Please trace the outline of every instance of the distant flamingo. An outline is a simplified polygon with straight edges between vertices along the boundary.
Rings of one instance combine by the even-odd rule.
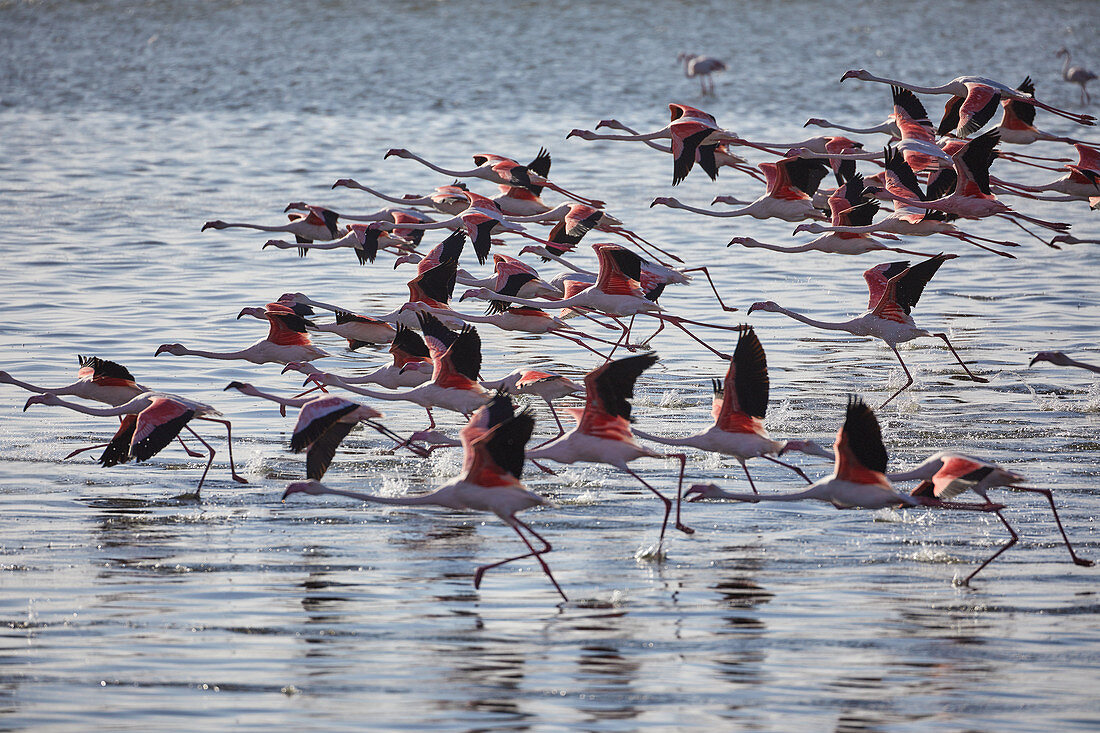
[[[631,431],[631,400],[637,376],[657,362],[657,355],[647,354],[607,362],[585,376],[586,403],[583,409],[569,409],[578,422],[572,431],[545,446],[526,452],[529,459],[547,459],[561,463],[591,462],[608,464],[634,477],[663,502],[665,507],[656,554],[660,558],[665,531],[673,503],[629,467],[628,463],[642,457],[677,458],[681,464],[677,496],[676,528],[690,535],[695,531],[680,522],[680,495],[686,458],[684,454],[660,454],[638,444]]]
[[[312,344],[307,333],[307,323],[303,317],[294,313],[290,307],[275,303],[268,305],[263,314],[269,322],[269,332],[266,338],[244,349],[233,352],[214,352],[190,349],[178,343],[163,344],[157,348],[154,356],[166,353],[178,356],[190,355],[223,360],[243,360],[258,364],[274,362],[284,364],[291,361],[310,361],[329,356],[328,353]],[[247,308],[238,317],[246,314]]]
[[[784,452],[798,450],[808,454],[832,458],[830,454],[812,441],[795,440],[783,442],[772,440],[764,427],[769,391],[769,378],[764,350],[752,327],[746,325],[740,336],[724,381],[714,380],[714,396],[712,411],[715,423],[705,431],[683,438],[669,438],[652,435],[635,429],[634,436],[665,445],[694,447],[700,450],[733,456],[742,467],[753,493],[758,493],[746,464],[747,458],[760,457],[792,470],[809,483],[809,479],[800,468],[773,457]]]
[[[969,490],[974,492],[988,503],[992,504],[987,491],[999,487],[1011,490],[1043,494],[1047,498],[1054,518],[1073,562],[1079,566],[1092,567],[1094,562],[1077,556],[1070,543],[1061,522],[1050,490],[1019,486],[1025,479],[1020,475],[984,460],[949,451],[939,451],[909,471],[888,473],[890,481],[922,480],[922,484],[912,491],[913,496],[949,500]],[[1018,535],[999,511],[994,511],[1010,533],[1011,539],[967,577],[961,584],[968,585],[971,579],[993,560],[1018,541]]]
[[[25,412],[33,403],[65,407],[71,410],[94,416],[125,416],[118,430],[99,460],[101,465],[108,467],[133,460],[144,461],[157,454],[185,429],[208,449],[208,460],[194,492],[176,497],[183,500],[197,499],[215,455],[215,449],[188,425],[192,418],[220,423],[226,427],[230,469],[233,480],[243,484],[249,482],[236,473],[233,463],[231,425],[229,421],[211,416],[222,414],[210,406],[171,394],[156,392],[145,392],[117,407],[95,408],[65,401],[51,393],[31,396],[24,407]]]
[[[585,387],[557,373],[541,370],[519,369],[499,380],[481,382],[486,389],[501,389],[511,394],[528,394],[540,397],[545,401],[550,410],[559,430],[557,435],[545,442],[549,443],[566,433],[552,401],[564,397],[584,391]]]
[[[1080,66],[1071,66],[1071,53],[1067,48],[1063,47],[1056,52],[1056,57],[1064,56],[1065,60],[1061,72],[1064,81],[1071,83],[1079,84],[1081,88],[1081,104],[1088,104],[1092,101],[1087,90],[1087,83],[1092,80],[1097,78],[1097,75],[1092,71]]]
[[[1075,360],[1071,358],[1059,351],[1040,351],[1030,361],[1029,366],[1033,366],[1036,362],[1047,362],[1061,366],[1067,366],[1080,368],[1100,374],[1100,366],[1096,366]]]
[[[475,169],[459,171],[442,168],[405,149],[391,149],[385,154],[384,159],[392,156],[416,161],[442,174],[456,178],[477,177],[493,183],[527,188],[537,195],[545,187],[581,203],[602,208],[603,202],[579,196],[551,182],[545,177],[548,173],[550,165],[550,155],[543,147],[532,162],[525,166],[512,159],[489,153],[473,155]]]
[[[520,511],[549,504],[543,498],[525,489],[520,481],[524,462],[524,447],[532,434],[534,421],[529,413],[523,411],[517,415],[507,395],[498,394],[490,403],[478,409],[460,433],[464,454],[463,474],[430,494],[407,497],[387,497],[329,488],[316,481],[296,482],[288,485],[283,495],[283,500],[296,493],[338,495],[373,503],[403,506],[433,505],[459,510],[487,511],[495,514],[513,529],[528,548],[528,553],[478,567],[474,575],[474,587],[478,588],[486,571],[517,560],[534,557],[564,601],[568,601],[542,556],[552,550],[552,546],[536,531],[516,516]],[[539,542],[542,546],[537,550],[524,532]]]
[[[939,86],[927,87],[875,76],[862,69],[846,71],[841,78],[841,82],[849,78],[890,84],[920,94],[945,94],[966,99],[972,95],[976,96],[997,93],[1003,98],[1018,100],[1041,108],[1084,125],[1092,125],[1095,119],[1092,115],[1075,114],[1038,101],[1032,95],[1022,92],[1007,85],[987,78],[972,76],[963,76]]]
[[[734,211],[714,211],[688,206],[671,197],[657,197],[649,206],[662,205],[714,217],[730,217],[749,216],[759,219],[777,218],[794,222],[809,218],[814,219],[823,219],[821,212],[813,206],[812,197],[829,169],[824,161],[791,157],[772,163],[761,163],[759,167],[767,177],[767,188],[765,193],[745,207]]]
[[[907,382],[883,402],[880,409],[911,385],[914,381],[897,348],[897,344],[924,337],[936,337],[942,339],[972,382],[987,383],[988,379],[974,375],[962,361],[944,333],[933,333],[916,327],[910,313],[919,300],[925,286],[943,263],[955,256],[940,254],[911,267],[908,262],[897,262],[878,265],[863,273],[870,293],[868,311],[853,319],[843,322],[825,322],[812,319],[768,301],[754,303],[747,312],[762,311],[777,312],[816,328],[846,332],[860,336],[871,336],[882,340],[891,348],[906,374]]]
[[[727,70],[727,65],[719,59],[711,56],[688,53],[679,53],[677,60],[682,63],[685,76],[689,78],[699,78],[701,86],[701,92],[703,96],[713,96],[715,92],[715,81],[710,78],[712,74],[719,73]]]

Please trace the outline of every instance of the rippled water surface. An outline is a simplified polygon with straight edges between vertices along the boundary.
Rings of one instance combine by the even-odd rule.
[[[1100,570],[1072,566],[1041,497],[1004,495],[1021,541],[966,588],[953,585],[1006,539],[995,518],[914,512],[837,512],[829,506],[692,504],[684,512],[696,535],[669,534],[665,562],[640,559],[657,538],[659,503],[634,480],[597,466],[564,467],[553,477],[531,469],[526,483],[556,504],[527,517],[556,547],[547,559],[573,602],[562,607],[537,566],[518,563],[489,573],[479,591],[470,582],[474,567],[521,551],[513,533],[492,516],[376,506],[331,497],[278,500],[284,484],[303,475],[302,460],[286,451],[292,419],[222,386],[241,379],[284,393],[300,384],[275,366],[152,355],[161,342],[232,351],[261,338],[265,326],[236,313],[292,289],[372,314],[400,305],[409,270],[358,266],[351,254],[260,250],[263,233],[198,231],[206,219],[279,223],[286,202],[305,199],[351,213],[374,211],[376,199],[329,184],[346,176],[391,193],[423,192],[447,180],[383,151],[402,146],[456,168],[484,150],[526,159],[548,146],[560,184],[607,201],[611,211],[648,238],[711,270],[738,314],[720,314],[702,284],[669,289],[661,301],[671,312],[756,325],[772,370],[771,433],[830,441],[852,391],[878,404],[904,377],[885,345],[814,330],[773,313],[743,314],[752,301],[771,299],[824,320],[843,320],[864,308],[863,270],[888,259],[725,249],[731,235],[790,244],[791,223],[708,219],[647,204],[666,194],[703,207],[719,192],[754,199],[757,183],[728,171],[715,184],[698,174],[671,190],[671,159],[637,145],[564,140],[566,131],[612,116],[646,130],[663,125],[669,100],[701,105],[747,138],[800,141],[807,116],[872,125],[890,112],[885,86],[837,79],[849,67],[931,84],[974,73],[1015,83],[1029,73],[1048,102],[1077,109],[1077,89],[1061,81],[1053,51],[1066,44],[1092,67],[1100,13],[1094,2],[984,3],[323,2],[0,3],[0,188],[4,199],[0,366],[28,382],[58,386],[73,380],[78,353],[124,362],[143,384],[214,404],[234,423],[235,454],[249,485],[232,484],[221,449],[200,504],[170,500],[193,486],[202,464],[171,448],[144,464],[101,469],[88,454],[63,462],[70,450],[108,438],[115,421],[40,406],[21,412],[27,392],[0,386],[0,617],[4,621],[0,727],[63,730],[175,729],[632,730],[643,727],[775,730],[1094,730],[1099,726]],[[1060,349],[1097,362],[1098,252],[1094,244],[1051,250],[1005,223],[967,222],[969,230],[1022,243],[1014,261],[926,238],[904,246],[966,255],[943,266],[914,311],[919,325],[946,332],[989,384],[968,383],[937,341],[916,341],[901,350],[918,382],[880,414],[893,468],[948,446],[1001,462],[1055,493],[1065,526],[1082,556],[1100,556],[1095,490],[1100,472],[1100,389],[1090,373],[1027,362],[1037,349]],[[638,381],[637,426],[680,436],[708,424],[711,379],[724,365],[685,337],[665,330],[654,343],[662,361]],[[459,472],[460,455],[439,450],[429,461],[394,454],[377,434],[356,430],[346,441],[325,481],[332,486],[397,496],[425,492]],[[486,377],[537,363],[580,378],[595,357],[558,339],[512,336],[483,327]],[[715,53],[731,65],[710,101],[673,61],[680,50]],[[736,461],[692,454],[687,479],[745,488]],[[1025,213],[1071,222],[1078,237],[1100,236],[1086,205],[1021,203]],[[322,338],[332,371],[362,371],[383,363],[384,351],[347,352],[336,338]],[[676,463],[647,459],[634,465],[661,490],[674,490]],[[386,405],[387,424],[404,433],[424,426],[421,409]],[[763,490],[795,490],[792,475],[771,465],[752,464]],[[999,162],[995,174],[1037,184],[1059,174]],[[1100,134],[1041,112],[1040,128],[1100,140]],[[550,415],[537,404],[537,435],[549,435]],[[730,334],[709,332],[721,349],[732,349]],[[829,465],[795,458],[815,476]]]

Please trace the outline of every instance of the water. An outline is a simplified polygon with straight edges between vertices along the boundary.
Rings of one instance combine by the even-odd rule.
[[[302,461],[286,451],[292,419],[222,387],[234,378],[288,393],[298,383],[274,367],[152,355],[161,342],[228,351],[258,340],[264,326],[233,318],[289,289],[377,314],[400,304],[407,271],[355,265],[351,254],[260,251],[264,235],[247,231],[198,232],[204,220],[276,222],[286,201],[306,199],[349,212],[371,211],[378,205],[364,193],[329,189],[348,175],[390,193],[422,192],[444,181],[410,161],[381,159],[387,148],[403,146],[454,168],[489,149],[527,160],[545,144],[554,156],[553,175],[562,185],[609,201],[611,211],[660,245],[711,266],[727,299],[743,312],[724,317],[755,324],[768,353],[773,435],[829,439],[839,423],[849,391],[880,402],[904,377],[886,346],[814,331],[779,315],[743,315],[756,299],[837,321],[863,309],[862,270],[886,259],[724,249],[730,236],[787,242],[793,224],[718,220],[648,209],[654,195],[705,205],[717,193],[757,196],[751,180],[725,171],[717,185],[696,174],[672,191],[670,159],[636,145],[563,140],[605,116],[653,130],[671,99],[701,104],[724,124],[753,139],[800,140],[808,116],[871,124],[889,112],[882,85],[836,81],[847,67],[934,84],[966,72],[1015,81],[1035,77],[1041,99],[1073,108],[1079,91],[1060,81],[1054,50],[1068,44],[1084,66],[1100,15],[1092,3],[8,3],[0,7],[0,188],[6,201],[0,275],[7,315],[0,327],[0,365],[26,381],[59,386],[72,380],[78,353],[124,362],[142,383],[216,404],[231,419],[246,487],[230,482],[221,450],[200,505],[169,499],[191,488],[201,465],[171,448],[147,464],[101,469],[88,457],[60,460],[74,448],[103,440],[113,421],[38,406],[22,413],[26,392],[0,389],[0,613],[6,628],[0,686],[5,729],[191,729],[632,730],[648,726],[755,730],[1095,730],[1100,712],[1094,692],[1100,651],[1096,571],[1069,564],[1045,504],[1029,495],[1006,495],[1018,545],[984,571],[972,589],[952,585],[1004,541],[1004,529],[989,517],[835,511],[831,507],[694,504],[685,508],[695,536],[670,535],[663,563],[635,558],[656,541],[660,504],[629,478],[592,466],[563,467],[556,477],[529,472],[527,484],[556,502],[527,517],[556,547],[547,559],[574,603],[561,608],[537,565],[506,565],[474,591],[470,573],[480,564],[520,552],[510,529],[488,516],[367,506],[336,498],[278,500],[285,483],[302,476]],[[917,342],[902,349],[918,383],[880,414],[893,467],[944,446],[986,456],[1054,489],[1064,523],[1081,556],[1100,556],[1094,493],[1100,475],[1100,391],[1087,373],[1045,365],[1026,369],[1037,349],[1058,348],[1096,362],[1096,247],[1084,245],[1056,252],[1024,237],[1014,262],[930,239],[905,244],[933,252],[938,246],[967,255],[944,266],[925,292],[915,315],[919,325],[945,330],[988,386],[960,380],[959,371],[937,342]],[[665,331],[656,342],[661,359],[638,383],[638,426],[655,433],[684,435],[707,424],[710,380],[723,365],[684,337]],[[381,438],[358,430],[344,443],[327,482],[390,495],[424,492],[455,475],[460,457],[386,456]],[[548,338],[518,338],[484,328],[486,376],[499,376],[522,364],[543,364],[577,377],[595,364],[585,352]],[[719,80],[719,98],[705,101],[673,63],[679,50],[714,53],[732,69]],[[1029,214],[1070,221],[1078,237],[1097,237],[1096,221],[1083,205],[1018,204]],[[735,461],[693,455],[687,480],[745,486]],[[719,319],[704,287],[670,288],[662,301],[672,312]],[[334,371],[367,369],[382,362],[382,354],[345,352],[330,339]],[[765,491],[795,489],[793,477],[769,464],[750,464]],[[636,465],[662,491],[674,487],[676,463],[652,460]],[[386,405],[387,423],[401,432],[424,426],[420,409]],[[1098,139],[1096,133],[1039,115],[1042,129]],[[1000,163],[1015,180],[1049,181],[1055,174]],[[996,238],[1020,233],[994,222],[967,223],[966,228]],[[799,462],[815,475],[828,467],[808,459]],[[543,435],[549,415],[535,404]]]

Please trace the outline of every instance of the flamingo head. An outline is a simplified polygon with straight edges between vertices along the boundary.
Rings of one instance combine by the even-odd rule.
[[[292,202],[288,203],[284,210],[284,214],[293,210],[298,211],[306,211],[309,209],[308,205],[304,202],[299,201],[297,202]]]
[[[252,385],[243,382],[237,381],[231,381],[222,391],[227,391],[233,389],[244,392],[247,389],[252,389]]]
[[[205,222],[200,231],[204,231],[207,229],[213,229],[220,230],[228,227],[226,222],[219,220],[213,220]]]
[[[421,259],[419,255],[413,254],[406,254],[395,259],[395,262],[392,269],[397,269],[398,266],[404,264],[411,262],[417,262]]]
[[[815,126],[824,127],[830,127],[828,121],[822,118],[810,118],[804,123],[803,127]]]
[[[159,356],[162,353],[167,353],[178,356],[185,355],[185,348],[182,344],[176,343],[169,344],[163,344],[158,347],[153,357]]]
[[[338,179],[338,180],[332,184],[331,188],[334,189],[338,187],[348,187],[350,188],[359,186],[358,182],[353,179],[347,178]]]
[[[248,315],[261,320],[266,319],[266,312],[265,308],[259,307],[246,307],[241,310],[237,317],[238,321],[242,316]]]
[[[4,371],[0,371],[0,383],[13,383],[14,379],[8,372]]]
[[[321,495],[326,493],[326,487],[318,481],[313,479],[305,481],[289,483],[282,496],[282,501],[286,500],[288,496],[298,493],[304,493],[312,495]]]
[[[1058,57],[1065,56],[1069,54],[1067,47],[1063,47],[1056,51],[1055,56]]]
[[[817,443],[812,440],[790,440],[781,448],[778,455],[782,456],[785,453],[795,451],[832,460],[834,459],[834,454]]]
[[[57,395],[48,392],[46,393],[34,395],[28,399],[24,406],[23,411],[25,412],[32,404],[57,405],[63,404]]]
[[[426,303],[418,301],[414,301],[412,302],[408,302],[404,304],[399,308],[398,313],[412,312],[413,313],[428,312],[430,308]]]
[[[614,119],[604,119],[599,121],[595,127],[596,130],[598,130],[605,127],[613,129],[621,129],[621,123]]]
[[[1056,365],[1065,366],[1069,366],[1069,357],[1062,352],[1056,351],[1041,351],[1034,356],[1029,363],[1029,367],[1038,362],[1048,362]]]
[[[318,368],[307,362],[292,362],[287,363],[284,367],[281,373],[285,373],[292,370],[305,374],[313,374],[321,372]]]
[[[853,69],[845,72],[841,77],[840,82],[850,78],[862,80],[870,80],[871,76],[869,72],[863,69]]]
[[[404,158],[408,158],[410,154],[408,150],[404,149],[394,148],[396,149],[389,149],[384,156],[384,160],[392,156]]]
[[[271,239],[266,242],[262,245],[261,249],[265,249],[269,247],[288,248],[296,245],[291,244],[286,242],[282,240],[275,239]]]
[[[574,128],[567,134],[566,139],[576,136],[588,140],[593,140],[596,133],[586,130]]]
[[[750,314],[756,311],[778,312],[779,308],[778,304],[772,301],[760,301],[752,304],[746,313]]]
[[[707,499],[721,498],[721,491],[718,486],[712,483],[706,484],[696,484],[690,487],[684,494],[684,499],[690,502],[695,502]]]
[[[466,300],[467,298],[484,299],[490,299],[495,293],[487,288],[473,288],[464,292],[460,298],[460,302]]]
[[[651,202],[650,207],[652,207],[657,205],[672,206],[678,205],[680,202],[676,199],[672,197],[657,197]]]
[[[825,231],[825,227],[819,223],[804,223],[798,225],[792,234],[797,234],[803,232],[807,232],[817,234],[823,233]]]

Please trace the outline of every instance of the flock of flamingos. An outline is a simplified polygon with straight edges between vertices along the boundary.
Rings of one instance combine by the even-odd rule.
[[[769,380],[764,347],[751,325],[701,321],[669,312],[658,303],[664,288],[707,280],[722,313],[729,312],[705,267],[690,267],[605,211],[603,202],[570,191],[549,179],[550,157],[543,149],[527,166],[499,155],[479,152],[468,170],[449,170],[401,148],[385,155],[415,160],[453,181],[416,195],[389,195],[347,178],[332,185],[364,190],[390,204],[374,214],[348,215],[300,201],[288,205],[289,222],[274,225],[208,221],[202,229],[244,228],[293,235],[294,241],[270,240],[263,246],[310,251],[351,249],[361,262],[416,266],[406,302],[387,314],[364,315],[293,292],[239,314],[268,321],[268,337],[236,352],[218,353],[164,343],[155,353],[279,364],[302,373],[312,388],[296,396],[273,394],[239,381],[225,387],[299,411],[289,450],[306,455],[306,480],[289,483],[282,496],[334,494],[382,504],[429,505],[494,513],[514,530],[525,547],[521,554],[476,568],[475,588],[486,571],[523,558],[536,562],[564,601],[568,599],[545,561],[552,544],[518,514],[548,503],[521,483],[525,461],[552,474],[546,463],[592,462],[610,465],[639,482],[663,503],[658,558],[670,516],[676,529],[692,534],[681,514],[682,499],[754,502],[818,500],[845,509],[912,507],[995,513],[1008,532],[1009,540],[960,582],[966,584],[1018,539],[989,490],[1001,488],[1045,494],[1073,563],[1094,565],[1076,554],[1059,519],[1051,491],[1024,486],[1024,477],[979,458],[942,450],[911,469],[888,474],[886,449],[874,412],[861,398],[851,396],[831,450],[809,440],[775,440],[765,430]],[[698,108],[670,103],[671,121],[659,130],[642,134],[613,119],[566,137],[639,142],[671,156],[673,185],[698,170],[715,180],[722,169],[753,177],[767,188],[754,202],[717,198],[737,209],[695,208],[668,197],[652,202],[709,216],[780,218],[818,236],[804,243],[780,246],[738,236],[729,245],[853,255],[900,252],[920,260],[878,263],[863,272],[870,295],[866,312],[846,322],[820,322],[770,301],[754,303],[748,310],[781,314],[818,328],[877,338],[889,345],[909,380],[882,407],[914,382],[897,345],[918,338],[939,338],[971,381],[987,381],[965,364],[944,332],[918,328],[911,314],[927,284],[955,254],[927,254],[895,245],[925,236],[1010,257],[1019,243],[980,236],[959,224],[997,216],[1052,247],[1083,242],[1068,233],[1068,225],[1022,214],[997,195],[1100,205],[1100,151],[1081,141],[1044,132],[1033,126],[1038,109],[1090,126],[1093,119],[1036,100],[1030,79],[1016,88],[981,77],[961,77],[940,86],[919,86],[853,69],[841,77],[890,85],[893,108],[881,124],[861,130],[814,118],[807,123],[879,140],[862,143],[838,133],[779,143],[744,140]],[[141,386],[124,366],[98,357],[81,357],[77,382],[56,390],[28,384],[0,371],[0,381],[36,392],[26,403],[58,406],[122,421],[110,442],[73,452],[100,450],[102,466],[147,460],[173,443],[207,462],[191,498],[197,500],[216,451],[194,428],[198,420],[225,426],[231,479],[247,483],[233,468],[231,423],[210,405]],[[713,380],[713,426],[695,435],[676,439],[632,430],[631,403],[636,382],[658,359],[648,347],[665,327],[681,331],[721,361],[725,377]],[[342,440],[362,423],[419,456],[457,445],[465,452],[461,475],[427,495],[394,497],[336,489],[320,483]],[[480,326],[564,338],[591,353],[594,367],[579,384],[551,371],[528,369],[483,382]],[[682,490],[688,448],[731,456],[743,467],[748,489],[735,494],[706,483]],[[387,344],[393,362],[355,378],[322,371],[313,364],[329,355],[312,339],[346,340],[349,349]],[[746,463],[757,458],[784,466],[810,485],[798,493],[758,493]],[[379,403],[395,399],[424,407],[429,425],[404,437],[383,423]],[[681,464],[674,500],[631,467],[644,457],[676,458]],[[999,160],[1057,170],[1061,176],[1045,186],[1028,186],[992,175],[991,164]],[[517,409],[514,395],[540,397],[548,406],[558,434],[528,448],[535,424],[530,408]],[[816,481],[781,456],[793,450],[834,460],[833,474]],[[1000,147],[1043,141],[1076,148],[1077,162],[1007,151]],[[461,413],[468,420],[455,437],[437,429],[434,409]],[[935,127],[918,95],[947,95],[944,119]],[[582,240],[592,231],[617,237],[620,243],[592,242],[596,266],[584,262]],[[583,394],[584,407],[563,408],[577,420],[567,431],[554,402]],[[1033,360],[1100,371],[1057,352],[1041,352]],[[711,344],[709,333],[737,332],[735,351],[728,355]],[[487,301],[485,315],[466,313],[452,298],[457,283],[466,288],[456,300]],[[500,187],[494,198],[471,191],[469,178]],[[479,278],[465,268],[492,260],[492,273]],[[542,201],[548,191],[567,201],[553,208]],[[539,273],[546,262],[564,270],[554,278]],[[754,166],[737,152],[772,156]],[[552,225],[545,237],[531,233],[535,223]],[[522,242],[514,257],[498,250]],[[328,323],[316,317],[321,310],[335,313]],[[65,396],[107,404],[94,408]],[[969,490],[979,501],[958,501]],[[1000,112],[995,128],[981,132]],[[437,228],[447,236],[432,243]]]

